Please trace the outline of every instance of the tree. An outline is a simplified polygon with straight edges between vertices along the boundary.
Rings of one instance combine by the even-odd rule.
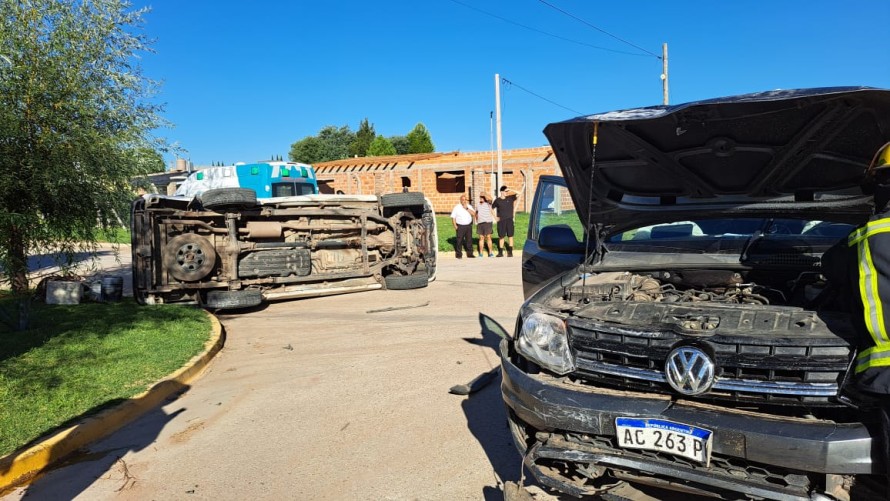
[[[341,159],[349,157],[349,145],[355,140],[355,135],[347,125],[338,128],[334,126],[326,126],[319,131],[318,137],[321,141],[323,145],[323,161],[327,161]]]
[[[396,155],[397,153],[395,148],[389,140],[382,136],[376,136],[368,148],[367,155],[370,156],[381,156]]]
[[[425,126],[421,123],[418,123],[407,136],[409,147],[408,153],[427,153],[434,152],[435,148],[433,144],[429,133]]]
[[[308,136],[292,144],[289,154],[290,161],[309,163],[316,163],[348,158],[350,146],[355,140],[356,136],[346,124],[340,128],[329,125],[322,128],[316,136]]]
[[[323,153],[323,145],[321,140],[315,136],[307,136],[291,145],[289,156],[290,161],[311,164],[317,163],[322,161]]]
[[[403,155],[409,153],[410,145],[407,136],[393,136],[389,138],[390,142],[396,150],[396,154]]]
[[[109,227],[115,219],[114,208],[133,196],[130,180],[153,169],[155,162],[140,160],[145,149],[153,151],[164,145],[149,133],[166,123],[159,117],[160,108],[149,100],[157,84],[143,76],[138,65],[140,55],[150,49],[141,27],[146,9],[132,10],[127,0],[92,0],[84,3],[65,0],[0,0],[0,101],[0,261],[15,293],[24,293],[28,286],[27,255],[36,251],[58,253],[70,266],[75,251],[94,249],[99,229]]]
[[[153,148],[141,147],[133,150],[135,161],[140,164],[140,170],[152,173],[165,172],[165,163],[161,153]]]
[[[358,131],[355,134],[355,140],[350,145],[349,150],[350,156],[357,156],[361,157],[368,154],[368,148],[376,137],[376,133],[373,125],[370,125],[367,118],[366,118],[361,121]]]

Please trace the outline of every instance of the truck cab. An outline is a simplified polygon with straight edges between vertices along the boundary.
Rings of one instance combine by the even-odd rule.
[[[308,164],[292,162],[274,161],[275,162],[241,163],[229,166],[212,167],[194,172],[180,185],[175,194],[177,196],[193,197],[210,189],[231,188],[248,188],[254,191],[258,199],[318,194],[319,190],[314,168]]]

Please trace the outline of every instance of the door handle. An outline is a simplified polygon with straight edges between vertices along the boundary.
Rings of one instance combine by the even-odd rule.
[[[530,272],[535,271],[536,267],[534,263],[530,260],[523,262],[522,267],[525,270]]]

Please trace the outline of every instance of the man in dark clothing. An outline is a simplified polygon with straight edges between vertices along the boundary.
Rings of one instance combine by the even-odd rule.
[[[506,248],[508,257],[512,257],[512,253],[514,245],[514,219],[516,207],[517,192],[505,186],[500,186],[500,196],[493,202],[491,207],[496,211],[496,217],[498,233],[498,243],[499,249],[497,257],[503,257],[505,245],[505,238],[508,242]]]
[[[468,258],[474,258],[472,240],[472,227],[476,214],[474,208],[468,204],[468,200],[465,195],[461,195],[459,203],[452,210],[451,216],[456,235],[456,239],[455,255],[457,259],[462,259],[462,250],[465,248]]]

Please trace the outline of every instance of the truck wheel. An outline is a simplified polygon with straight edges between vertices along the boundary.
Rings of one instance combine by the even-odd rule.
[[[393,193],[381,195],[380,200],[381,205],[385,208],[395,207],[416,206],[423,206],[425,202],[424,194],[417,192],[408,192],[406,193]]]
[[[428,285],[429,277],[426,272],[417,272],[410,275],[389,275],[384,277],[385,287],[390,290],[406,290],[426,287]]]
[[[425,202],[425,198],[423,194],[418,192],[408,192],[406,193],[395,193],[385,194],[380,196],[380,203],[383,210],[384,216],[388,217],[394,214],[400,210],[409,210],[417,216],[422,215]]]
[[[171,239],[165,247],[163,253],[164,266],[171,275],[178,280],[190,282],[197,281],[208,275],[213,269],[216,263],[216,251],[208,239],[196,234],[182,234]]]
[[[199,196],[201,203],[205,209],[217,211],[220,209],[240,209],[252,207],[257,204],[256,194],[254,190],[245,188],[223,188],[207,190]]]
[[[250,289],[250,290],[229,291],[219,290],[207,291],[203,306],[208,309],[215,309],[219,310],[226,309],[235,309],[255,307],[262,303],[262,291]]]

